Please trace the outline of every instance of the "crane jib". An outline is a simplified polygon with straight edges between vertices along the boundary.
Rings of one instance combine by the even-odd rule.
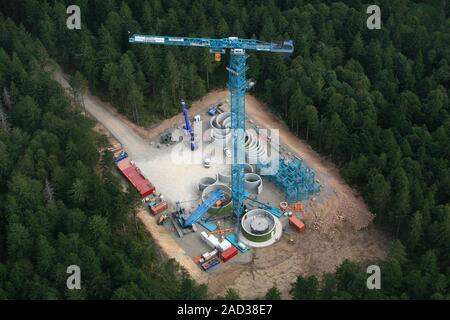
[[[139,36],[135,36],[134,38],[134,42],[142,42],[159,43],[163,43],[165,42],[164,38],[156,37],[151,37]]]
[[[231,49],[239,49],[259,51],[293,53],[293,41],[275,42],[265,42],[253,39],[241,39],[236,37],[232,37],[221,39],[193,38],[183,37],[157,36],[134,34],[129,37],[129,43],[163,44],[166,45],[182,46],[203,47],[211,48],[215,52],[219,52],[220,50]]]

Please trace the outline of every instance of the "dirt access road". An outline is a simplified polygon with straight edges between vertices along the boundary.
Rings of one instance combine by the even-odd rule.
[[[244,265],[232,264],[224,266],[221,271],[209,276],[198,268],[192,260],[179,246],[164,228],[155,225],[154,219],[145,212],[140,213],[139,217],[155,241],[168,256],[175,259],[188,270],[196,281],[208,284],[210,295],[223,294],[229,286],[235,288],[243,298],[253,299],[263,296],[268,289],[275,285],[281,290],[284,298],[289,298],[289,290],[298,275],[308,276],[313,275],[320,277],[325,273],[332,272],[345,258],[366,263],[385,256],[390,240],[381,232],[370,225],[373,217],[358,194],[344,183],[334,165],[324,160],[305,143],[290,133],[285,124],[272,114],[267,107],[252,96],[246,96],[247,113],[259,126],[279,129],[281,142],[300,156],[309,167],[313,168],[325,187],[316,200],[306,203],[305,221],[308,230],[300,235],[288,230],[279,242],[268,248],[253,250],[253,261]],[[88,93],[85,97],[86,110],[98,121],[103,124],[126,149],[135,160],[145,158],[149,147],[147,141],[174,125],[182,122],[182,113],[149,128],[138,127],[116,112],[113,107]],[[190,109],[191,114],[200,113],[204,108],[229,95],[228,90],[213,91],[200,100],[193,103]],[[66,78],[60,71],[55,73],[55,78],[63,87],[68,88]]]
[[[102,101],[88,92],[84,98],[85,105],[87,112],[95,118],[112,136],[109,140],[116,140],[125,148],[130,155],[132,159],[136,160],[144,158],[148,152],[149,146],[142,137],[133,130],[134,126],[122,116],[117,114],[111,105]],[[180,265],[184,266],[194,279],[201,283],[207,283],[208,279],[205,273],[200,270],[191,257],[187,255],[167,232],[165,228],[157,225],[154,217],[149,214],[147,210],[141,210],[137,215],[157,245],[161,248],[163,253],[169,258],[175,259]],[[54,75],[55,80],[66,90],[70,87],[67,81],[67,76],[60,71],[56,71]],[[105,131],[101,127],[98,131]]]

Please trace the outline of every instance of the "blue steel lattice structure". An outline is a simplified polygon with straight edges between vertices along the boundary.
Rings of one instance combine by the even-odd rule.
[[[231,100],[231,117],[232,139],[232,156],[231,183],[233,207],[236,216],[239,217],[243,210],[245,197],[244,176],[245,151],[244,147],[245,131],[245,105],[246,83],[245,73],[246,63],[246,56],[244,50],[240,49],[231,49],[229,72],[229,84]]]
[[[311,195],[320,191],[320,186],[316,181],[315,174],[313,170],[304,164],[302,161],[295,157],[280,157],[279,162],[279,168],[275,175],[268,176],[269,181],[271,181],[281,189],[285,195],[288,202],[293,203],[298,201],[307,199]],[[260,168],[265,165],[258,164],[259,169]]]
[[[246,51],[274,52],[283,53],[293,53],[293,41],[273,42],[267,42],[251,39],[241,39],[233,37],[218,39],[179,37],[132,34],[129,37],[129,43],[179,46],[196,47],[200,47],[209,48],[210,52],[224,54],[228,48],[231,54],[229,67],[227,69],[229,73],[229,82],[231,101],[231,127],[233,132],[232,147],[232,157],[233,161],[231,170],[232,174],[231,178],[233,209],[237,219],[243,214],[244,202],[246,198],[244,183],[244,172],[245,152],[244,148],[245,126],[245,102],[246,80],[245,72],[246,70]]]

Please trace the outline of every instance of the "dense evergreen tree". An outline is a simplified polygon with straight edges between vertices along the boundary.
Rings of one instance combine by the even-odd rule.
[[[40,43],[12,22],[0,16],[0,63],[0,92],[6,92],[0,99],[1,114],[0,141],[0,299],[185,299],[206,299],[206,287],[197,285],[173,260],[161,261],[157,249],[144,232],[143,226],[136,229],[131,217],[139,197],[135,191],[122,191],[121,181],[112,167],[112,155],[107,151],[98,154],[98,149],[105,149],[105,141],[92,131],[93,122],[81,116],[77,110],[70,107],[70,102],[63,90],[44,69],[52,67]],[[67,290],[67,267],[74,264],[80,266],[82,273],[82,290]],[[78,100],[88,85],[80,73],[76,73],[70,81],[75,96]],[[133,101],[139,101],[132,89]],[[36,56],[35,52],[42,52],[41,56]],[[42,64],[45,68],[35,67]]]

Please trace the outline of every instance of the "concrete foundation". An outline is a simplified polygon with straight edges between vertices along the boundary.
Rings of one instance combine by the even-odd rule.
[[[276,226],[275,217],[267,211],[262,209],[255,209],[248,212],[242,217],[241,224],[241,232],[246,239],[252,242],[261,243],[265,243],[271,240],[275,237],[275,228]]]
[[[200,179],[198,186],[199,191],[201,192],[205,190],[205,188],[217,182],[217,177],[212,177],[208,176]]]
[[[254,194],[258,194],[262,192],[262,180],[260,176],[254,173],[245,173],[244,183],[246,190]]]

